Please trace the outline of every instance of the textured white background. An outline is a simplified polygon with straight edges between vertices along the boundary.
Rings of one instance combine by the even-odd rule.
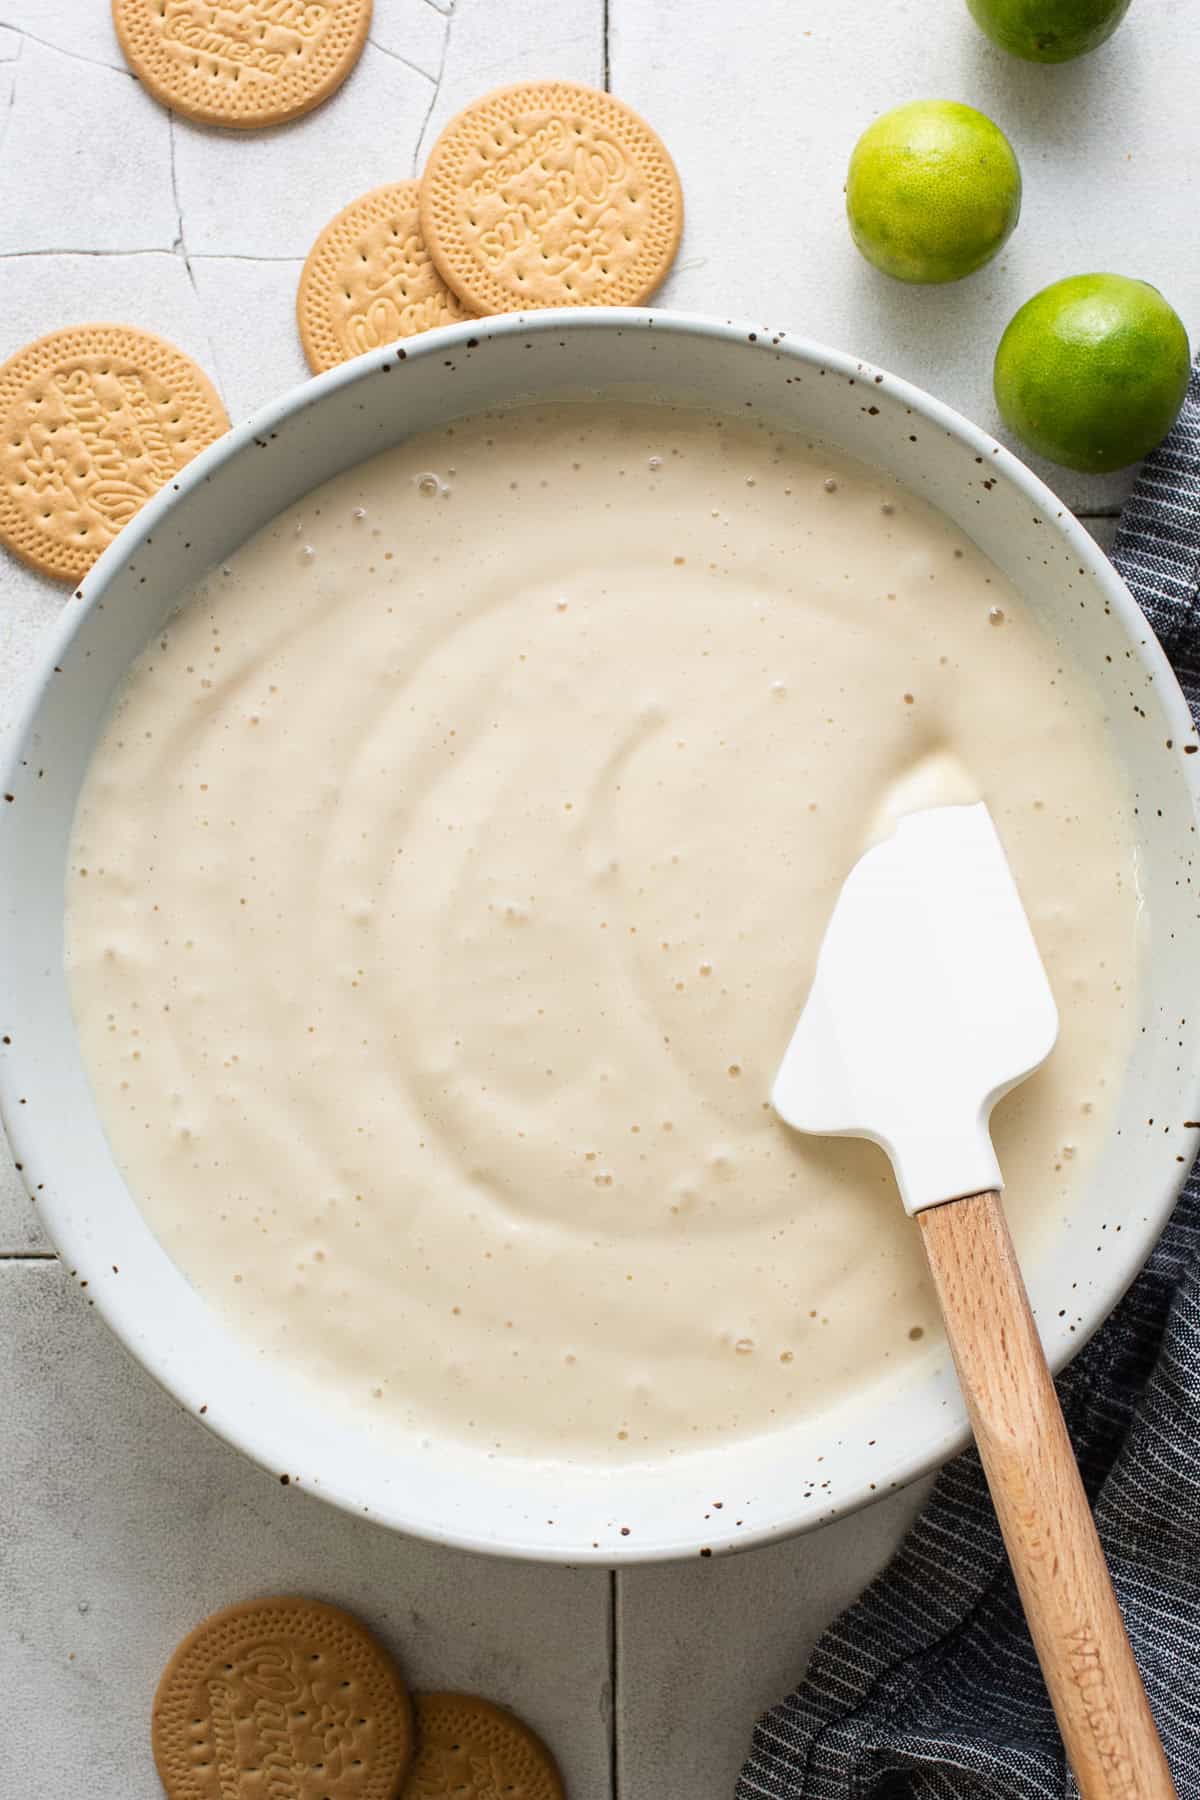
[[[1104,267],[1151,279],[1200,328],[1200,234],[1195,229],[1197,0],[1138,0],[1118,38],[1091,58],[1055,71],[1010,62],[978,35],[960,0],[400,0],[376,0],[370,45],[348,83],[322,110],[290,127],[246,136],[201,130],[164,112],[124,69],[104,0],[0,0],[0,359],[45,330],[101,318],[141,323],[177,341],[213,375],[235,420],[306,375],[291,311],[301,262],[319,227],[359,191],[417,171],[434,133],[463,102],[510,79],[557,76],[608,86],[647,114],[679,161],[689,211],[683,246],[662,303],[746,318],[830,341],[924,384],[994,430],[989,361],[1004,321],[1029,293],[1059,275]],[[879,1566],[921,1496],[911,1491],[810,1538],[735,1559],[621,1575],[505,1565],[429,1548],[344,1517],[248,1466],[159,1394],[64,1283],[5,1159],[0,1174],[0,1790],[26,1800],[146,1800],[159,1793],[146,1742],[149,1697],[169,1649],[206,1610],[257,1591],[308,1590],[359,1610],[395,1648],[415,1682],[472,1687],[516,1706],[550,1738],[576,1800],[714,1800],[728,1796],[755,1710],[796,1680],[817,1630]],[[880,109],[925,94],[977,103],[1010,133],[1026,174],[1022,226],[996,264],[963,285],[917,292],[879,278],[851,249],[840,211],[844,165],[855,136]],[[62,592],[0,555],[0,730]],[[1042,470],[1106,543],[1128,477],[1093,480]]]

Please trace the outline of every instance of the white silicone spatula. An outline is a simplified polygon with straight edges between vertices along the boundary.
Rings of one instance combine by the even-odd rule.
[[[1027,1619],[1070,1762],[1084,1800],[1160,1800],[1176,1794],[1122,1621],[1001,1208],[1001,1178],[988,1128],[992,1107],[1048,1057],[1057,1036],[1056,1008],[1011,871],[987,807],[982,805],[934,807],[902,818],[890,836],[865,854],[847,878],[821,946],[814,983],[772,1089],[774,1106],[786,1122],[804,1132],[865,1137],[881,1144],[891,1159],[904,1205],[917,1219],[974,1433]]]

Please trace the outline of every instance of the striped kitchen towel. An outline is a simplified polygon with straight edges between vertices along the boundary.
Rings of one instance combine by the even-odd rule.
[[[736,1800],[952,1800],[967,1796],[1054,1800],[1076,1794],[1008,1567],[978,1457],[972,1450],[946,1466],[925,1509],[888,1569],[818,1643],[802,1686],[759,1720]],[[1119,1599],[1182,1800],[1200,1800],[1200,1163],[1146,1268],[1111,1318],[1060,1379],[1059,1391]],[[1113,559],[1166,647],[1196,718],[1200,722],[1200,368],[1167,442],[1149,457],[1120,522]]]

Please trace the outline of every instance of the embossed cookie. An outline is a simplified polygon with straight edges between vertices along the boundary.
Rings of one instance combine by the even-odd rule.
[[[285,1596],[234,1605],[211,1616],[182,1642],[165,1670],[152,1707],[152,1745],[158,1771],[171,1800],[225,1800],[231,1795],[260,1800],[396,1800],[411,1762],[414,1724],[408,1692],[391,1658],[358,1621],[340,1609],[308,1599]]]
[[[433,147],[421,185],[421,231],[439,272],[467,305],[480,314],[562,305],[637,305],[662,281],[676,253],[682,227],[682,194],[674,165],[657,135],[630,109],[607,94],[569,83],[521,84],[492,93],[467,108],[449,123]]]
[[[191,458],[228,429],[229,422],[218,394],[200,369],[169,342],[150,333],[121,325],[99,324],[59,330],[23,348],[0,367],[0,540],[45,574],[78,581],[133,514]]]
[[[186,116],[207,124],[239,128],[276,125],[306,113],[326,100],[345,80],[362,52],[370,22],[373,0],[112,0],[113,18],[121,48],[134,74],[158,101]]]
[[[374,189],[352,202],[325,227],[313,246],[302,272],[297,300],[297,319],[303,348],[311,369],[318,373],[356,355],[428,329],[474,316],[442,281],[421,238],[418,211],[418,182],[407,181]]]
[[[513,1800],[564,1800],[564,1788],[552,1755],[538,1737],[516,1717],[485,1700],[468,1695],[440,1693],[415,1696],[419,1748],[401,1800]]]

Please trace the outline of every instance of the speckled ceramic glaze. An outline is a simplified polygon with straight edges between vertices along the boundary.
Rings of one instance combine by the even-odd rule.
[[[576,310],[468,322],[356,360],[299,388],[206,451],[132,521],[68,603],[16,732],[0,810],[0,1104],[23,1178],[67,1266],[125,1343],[180,1402],[285,1481],[400,1529],[485,1551],[552,1559],[607,1562],[714,1554],[813,1526],[931,1468],[965,1441],[965,1418],[947,1357],[932,1356],[921,1374],[770,1436],[649,1466],[577,1473],[432,1442],[406,1456],[373,1445],[335,1417],[314,1413],[302,1390],[248,1357],[170,1262],[147,1227],[117,1170],[93,1105],[74,1033],[62,963],[64,873],[75,798],[117,683],[183,589],[302,493],[411,432],[512,401],[596,394],[681,401],[797,427],[889,471],[964,527],[1024,595],[1041,622],[1100,689],[1137,804],[1139,881],[1151,921],[1137,1049],[1127,1070],[1109,1144],[1086,1203],[1026,1275],[1052,1361],[1061,1365],[1098,1325],[1141,1265],[1166,1217],[1197,1141],[1196,1067],[1200,1067],[1200,953],[1194,871],[1198,786],[1197,735],[1167,663],[1123,585],[1081,526],[1016,459],[939,403],[871,367],[788,336],[685,316]]]

